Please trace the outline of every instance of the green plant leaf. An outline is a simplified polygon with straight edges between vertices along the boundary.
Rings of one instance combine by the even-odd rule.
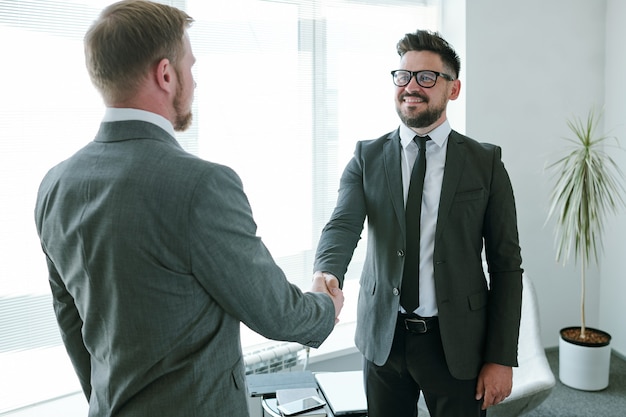
[[[603,149],[606,140],[611,138],[607,136],[595,136],[595,130],[601,116],[592,109],[589,113],[586,120],[576,117],[567,121],[567,125],[574,134],[574,138],[564,138],[568,144],[567,153],[555,162],[547,167],[556,173],[556,181],[550,196],[551,201],[548,219],[556,217],[555,240],[557,259],[566,264],[572,251],[576,262],[579,256],[583,256],[586,264],[593,260],[597,263],[602,249],[602,238],[606,219],[609,214],[617,213],[619,206],[624,207],[624,197],[625,189],[623,184],[624,174],[607,152]]]

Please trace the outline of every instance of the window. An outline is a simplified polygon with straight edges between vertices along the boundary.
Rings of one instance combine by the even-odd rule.
[[[204,158],[231,166],[241,177],[263,240],[291,280],[308,289],[317,239],[334,206],[339,177],[358,140],[378,137],[399,125],[393,103],[393,85],[388,71],[397,65],[396,42],[405,33],[420,28],[436,29],[439,11],[436,0],[237,0],[221,1],[190,0],[168,2],[185,9],[196,21],[189,32],[197,62],[194,70],[197,85],[192,128],[178,137],[184,148]],[[89,25],[110,1],[98,0],[32,1],[0,0],[0,51],[5,58],[0,75],[5,82],[0,103],[0,196],[0,227],[3,232],[0,242],[0,370],[0,412],[80,390],[58,335],[52,311],[44,259],[34,228],[33,210],[38,183],[49,168],[92,140],[105,109],[84,68],[82,38]],[[364,256],[365,242],[361,242],[349,270],[349,278],[357,278]],[[243,343],[254,343],[252,334]]]

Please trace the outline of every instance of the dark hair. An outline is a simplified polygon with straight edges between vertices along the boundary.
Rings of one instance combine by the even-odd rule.
[[[106,104],[122,100],[132,95],[151,67],[166,57],[176,68],[178,60],[184,53],[184,39],[185,31],[193,21],[191,17],[177,8],[145,0],[124,0],[111,5],[104,9],[85,35],[84,41],[86,64],[92,82],[102,95]]]
[[[444,65],[454,72],[454,77],[458,78],[460,71],[460,59],[457,54],[447,41],[442,38],[437,32],[432,32],[424,30],[418,30],[414,33],[407,33],[397,44],[397,52],[402,57],[407,51],[430,51],[439,55]]]

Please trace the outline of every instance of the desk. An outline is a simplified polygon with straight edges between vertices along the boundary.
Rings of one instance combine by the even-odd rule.
[[[276,398],[272,397],[273,398],[263,396],[261,403],[263,413],[263,417],[282,417],[280,413],[277,408],[277,402]],[[334,417],[334,415],[327,404],[326,404],[325,409],[328,417]],[[350,414],[350,417],[366,417],[366,414]],[[320,397],[324,398],[321,392]]]
[[[301,388],[313,388],[317,389],[318,395],[328,402],[328,400],[321,391],[313,374],[309,371],[292,372],[258,375],[249,375],[247,378],[248,391],[252,397],[261,397],[261,412],[263,417],[282,417],[277,408],[276,391],[280,389]],[[330,408],[327,404],[325,408],[328,417],[335,417]],[[366,416],[366,413],[353,413],[349,417],[361,417]],[[340,378],[343,373],[339,372],[336,377]]]
[[[263,417],[283,417],[280,413],[277,408],[277,402],[276,398],[266,398],[264,397],[261,402],[263,413]],[[328,406],[329,405],[325,405],[325,410],[327,414],[327,417],[334,417],[334,415]],[[323,397],[320,393],[320,397],[324,398]]]
[[[265,398],[265,395],[261,401],[262,409],[263,413],[263,417],[282,417],[277,409],[277,402],[276,398]]]

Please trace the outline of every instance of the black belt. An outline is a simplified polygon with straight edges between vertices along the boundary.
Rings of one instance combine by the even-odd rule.
[[[398,325],[408,332],[416,334],[423,334],[427,333],[432,330],[438,326],[438,317],[423,317],[413,314],[408,314],[398,313]]]

